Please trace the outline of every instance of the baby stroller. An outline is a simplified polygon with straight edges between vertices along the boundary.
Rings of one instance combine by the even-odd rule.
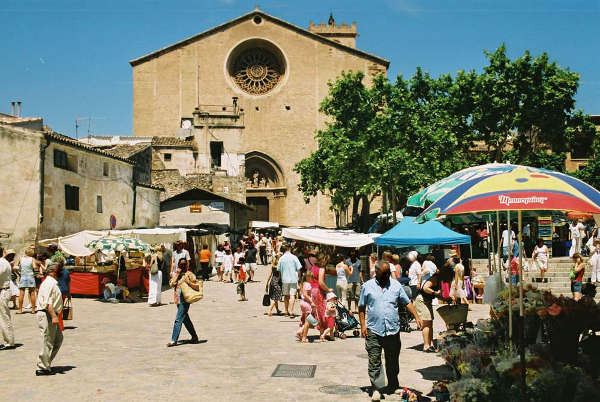
[[[355,337],[359,335],[359,323],[357,319],[339,302],[336,305],[336,309],[335,326],[336,324],[335,336],[341,337],[345,331],[349,330],[353,330],[353,334]]]
[[[410,322],[413,318],[412,316],[408,311],[405,306],[401,305],[399,308],[399,323],[400,331],[405,332],[411,332]],[[411,300],[413,299],[412,294],[411,287],[404,285],[403,288],[409,299]]]

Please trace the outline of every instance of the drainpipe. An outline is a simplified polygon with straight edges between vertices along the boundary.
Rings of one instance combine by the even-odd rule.
[[[50,146],[50,141],[47,137],[45,146],[41,140],[40,147],[40,176],[39,199],[40,197],[39,206],[39,216],[36,233],[35,242],[35,246],[37,249],[37,246],[40,230],[41,225],[44,219],[44,193],[45,179],[44,181],[45,173],[45,153],[46,149]]]
[[[137,183],[135,182],[133,182],[133,205],[132,224],[132,228],[135,224],[136,207]]]

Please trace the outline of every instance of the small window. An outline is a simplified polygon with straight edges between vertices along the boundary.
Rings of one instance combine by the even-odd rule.
[[[222,163],[221,159],[223,151],[223,142],[221,142],[211,141],[210,143],[211,163],[212,167],[219,167],[220,169]]]
[[[109,166],[108,162],[104,162],[103,165],[103,176],[108,177],[109,175]]]
[[[163,155],[164,161],[171,161],[172,157],[172,154],[170,153],[164,153]]]
[[[102,197],[101,195],[97,195],[97,213],[101,213],[103,212],[102,207]]]
[[[67,169],[67,156],[66,152],[55,149],[54,152],[54,166],[59,168],[66,169]]]
[[[65,208],[68,210],[72,210],[79,211],[79,188],[75,186],[65,185]]]

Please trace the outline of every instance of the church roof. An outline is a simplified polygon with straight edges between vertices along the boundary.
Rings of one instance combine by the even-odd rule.
[[[329,45],[371,60],[381,64],[388,68],[390,63],[388,60],[358,49],[347,46],[317,34],[278,18],[265,13],[259,10],[255,10],[205,31],[140,57],[129,61],[132,67],[157,57],[208,36],[221,31],[258,15],[274,23],[294,31],[300,34]]]

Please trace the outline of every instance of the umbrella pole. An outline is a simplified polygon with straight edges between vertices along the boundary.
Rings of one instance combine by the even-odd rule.
[[[502,266],[502,258],[501,254],[500,237],[500,215],[499,211],[496,211],[496,239],[497,243],[496,244],[498,245],[496,251],[498,254],[498,264],[497,269],[501,276]]]
[[[507,232],[509,240],[508,251],[508,270],[509,286],[509,295],[508,299],[509,315],[509,349],[512,356],[513,345],[512,338],[513,334],[512,305],[512,279],[511,268],[512,252],[511,248],[512,244],[512,233],[510,221],[510,212],[511,211],[507,210]]]
[[[489,265],[488,272],[491,276],[496,270],[496,260],[493,256],[495,247],[494,246],[494,237],[490,229],[490,221],[489,216],[487,220],[486,219],[486,224],[488,235],[486,240],[488,241],[488,263]]]
[[[120,260],[121,254],[120,250],[119,252],[116,253],[117,259],[117,281],[119,280],[120,272],[120,264],[121,258]]]
[[[524,319],[523,296],[523,257],[525,251],[522,242],[522,211],[518,210],[518,238],[520,254],[519,255],[519,293],[520,325],[519,337],[520,341],[519,352],[520,352],[521,376],[521,384],[522,400],[525,401],[526,389],[525,351],[524,336],[525,319]]]

